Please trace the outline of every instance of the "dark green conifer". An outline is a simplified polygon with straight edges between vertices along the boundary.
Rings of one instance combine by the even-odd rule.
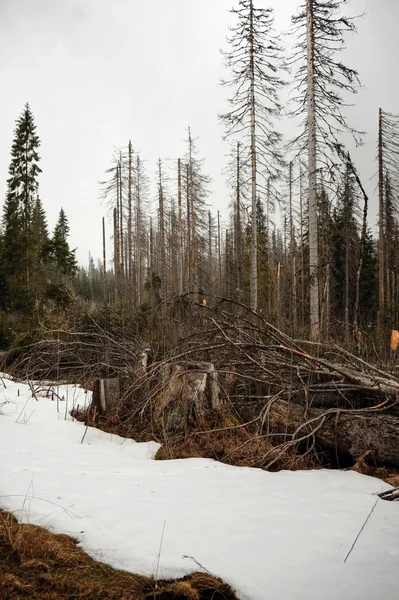
[[[35,251],[36,243],[32,229],[34,209],[37,201],[38,187],[38,176],[41,171],[39,164],[40,158],[38,152],[40,141],[37,135],[33,115],[28,103],[16,123],[15,133],[11,151],[11,161],[9,169],[9,177],[7,181],[7,192],[3,212],[3,249],[2,254],[3,270],[6,274],[12,308],[27,310],[31,304],[32,298],[31,286],[32,269],[35,259]]]

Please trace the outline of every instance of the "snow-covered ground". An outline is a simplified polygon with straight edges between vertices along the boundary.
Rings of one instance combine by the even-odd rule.
[[[254,469],[233,467],[205,459],[153,461],[158,445],[154,443],[139,444],[89,428],[81,444],[86,426],[71,419],[69,409],[90,402],[89,394],[72,386],[59,387],[63,401],[32,397],[29,386],[4,379],[5,388],[0,379],[0,507],[14,512],[19,519],[75,536],[89,554],[116,567],[137,573],[162,577],[181,576],[203,567],[232,585],[242,600],[373,600],[399,597],[399,504],[377,500],[376,494],[390,487],[381,481],[352,472],[318,471],[269,473]],[[346,562],[344,561],[374,505],[373,511]]]

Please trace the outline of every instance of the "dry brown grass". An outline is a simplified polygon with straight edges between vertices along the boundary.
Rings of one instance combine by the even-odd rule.
[[[107,600],[236,600],[236,596],[230,587],[212,575],[198,573],[188,576],[181,580],[156,582],[151,579],[116,570],[89,557],[77,544],[76,540],[66,535],[56,535],[37,526],[20,524],[11,514],[0,510],[0,600]]]
[[[273,457],[274,452],[278,453],[277,445],[281,442],[286,432],[276,428],[276,432],[265,435],[259,434],[256,428],[243,424],[233,410],[225,407],[221,411],[208,411],[207,418],[200,423],[188,426],[186,431],[166,432],[160,424],[148,418],[137,420],[120,418],[119,414],[111,410],[105,415],[96,414],[94,419],[90,410],[74,411],[74,418],[111,434],[134,439],[138,442],[156,441],[162,445],[156,455],[156,460],[167,460],[191,458],[210,458],[232,466],[261,467],[266,455]],[[294,447],[288,451],[273,465],[273,471],[283,470],[307,470],[322,467],[316,452],[311,453],[305,456]]]
[[[156,460],[166,460],[192,458],[210,458],[232,466],[264,468],[266,457],[270,460],[279,457],[269,470],[307,470],[323,468],[340,468],[336,453],[327,448],[322,448],[315,445],[311,448],[309,442],[292,446],[279,456],[279,445],[289,439],[293,428],[285,425],[279,418],[271,420],[269,434],[266,436],[264,429],[260,432],[253,422],[257,412],[247,411],[245,424],[241,416],[230,407],[225,406],[219,411],[208,411],[206,420],[194,425],[187,425],[186,431],[167,432],[162,428],[162,424],[145,415],[140,419],[133,419],[128,416],[121,416],[117,410],[111,410],[105,415],[92,415],[90,410],[74,412],[75,418],[109,433],[143,442],[154,440],[162,445],[156,456]],[[345,470],[352,469],[363,474],[380,478],[394,487],[399,486],[399,470],[392,468],[382,467],[373,463],[372,453],[370,452],[359,458],[355,464],[350,461]]]
[[[385,467],[382,467],[374,465],[372,463],[371,453],[366,453],[365,455],[359,458],[351,470],[353,470],[364,475],[378,478],[384,481],[393,487],[399,487],[399,474],[397,470]]]

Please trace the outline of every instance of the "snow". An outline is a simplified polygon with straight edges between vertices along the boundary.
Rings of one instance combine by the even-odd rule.
[[[323,470],[315,471],[267,473],[256,469],[232,467],[207,459],[160,461],[153,460],[159,446],[155,442],[137,443],[89,427],[81,444],[86,427],[69,416],[71,407],[90,403],[90,393],[73,386],[54,388],[63,401],[43,397],[33,398],[30,386],[4,379],[5,388],[0,379],[0,507],[13,512],[21,520],[75,536],[89,554],[115,567],[150,576],[178,577],[203,568],[220,577],[233,586],[241,600],[337,600],[374,600],[381,597],[399,597],[399,503],[381,501],[376,494],[390,487],[382,481],[355,473]],[[374,505],[374,509],[346,562],[345,558]]]

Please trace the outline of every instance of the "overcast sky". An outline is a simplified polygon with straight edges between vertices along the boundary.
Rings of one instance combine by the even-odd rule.
[[[78,248],[78,260],[87,263],[89,249],[97,258],[101,253],[101,218],[105,210],[99,200],[99,182],[110,165],[114,148],[126,145],[130,137],[135,148],[141,151],[149,170],[154,171],[157,157],[176,158],[183,153],[186,127],[190,125],[202,156],[206,158],[206,171],[213,178],[211,204],[216,208],[225,208],[227,194],[221,172],[225,164],[226,146],[221,142],[222,130],[216,115],[224,110],[226,91],[217,84],[226,73],[218,50],[223,46],[231,18],[227,12],[235,0],[0,0],[0,78],[2,90],[0,105],[0,204],[5,194],[9,156],[16,120],[28,100],[34,114],[41,143],[41,161],[40,192],[52,229],[60,207],[65,209],[71,224],[71,245]],[[391,112],[399,112],[399,80],[397,75],[399,0],[351,0],[349,9],[352,14],[366,12],[366,16],[358,22],[358,34],[350,38],[343,62],[358,70],[365,88],[354,99],[356,106],[348,111],[351,124],[368,132],[365,146],[354,151],[354,156],[372,198],[371,222],[376,220],[375,182],[369,181],[376,169],[374,161],[377,131],[377,113],[379,106]],[[301,0],[257,0],[257,6],[275,6],[277,30],[288,29],[291,14],[296,11]]]

